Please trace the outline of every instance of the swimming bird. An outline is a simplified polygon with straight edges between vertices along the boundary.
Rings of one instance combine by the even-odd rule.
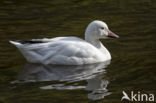
[[[65,37],[58,37],[47,39],[49,38],[39,39],[33,39],[29,41],[24,41],[20,40],[16,41],[10,41],[10,43],[14,44],[20,51],[26,59],[28,62],[33,63],[50,64],[69,65],[77,65],[90,64],[94,63],[103,62],[111,59],[111,56],[109,52],[102,43],[99,39],[104,38],[104,39],[109,38],[119,38],[119,36],[114,33],[110,31],[106,23],[102,21],[96,20],[94,21],[92,21],[87,27],[85,33],[85,40],[81,39],[77,37],[71,37],[73,36]]]

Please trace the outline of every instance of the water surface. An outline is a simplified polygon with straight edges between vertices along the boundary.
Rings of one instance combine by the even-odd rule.
[[[122,92],[123,90],[129,93],[133,90],[134,92],[140,91],[143,93],[152,93],[156,94],[155,58],[156,54],[155,40],[156,14],[156,0],[98,0],[94,1],[88,0],[69,0],[67,1],[61,0],[2,0],[0,2],[0,79],[0,102],[5,103],[60,103],[64,102],[69,103],[86,103],[90,102],[103,103],[121,102]],[[10,40],[26,40],[34,38],[45,38],[43,37],[51,38],[59,36],[76,36],[84,39],[84,32],[87,25],[94,20],[102,20],[106,22],[111,30],[121,37],[118,39],[101,40],[111,53],[112,57],[111,63],[106,67],[101,68],[97,70],[95,65],[90,69],[86,69],[78,68],[75,75],[76,80],[71,79],[63,80],[67,78],[58,76],[54,81],[54,74],[59,73],[63,73],[63,70],[47,69],[50,71],[37,71],[36,67],[31,68],[36,72],[32,73],[26,72],[20,76],[25,76],[22,80],[18,81],[21,73],[23,70],[26,63],[25,59],[15,47],[7,42]],[[100,90],[101,94],[109,94],[105,96],[97,95],[95,96],[98,97],[103,97],[96,100],[87,96],[94,91],[93,89],[88,90],[86,89],[89,83],[95,86],[101,84],[107,91]],[[74,71],[70,70],[69,75],[73,74]],[[85,73],[92,73],[89,75],[83,74]],[[25,69],[32,71],[30,69]],[[96,71],[100,70],[100,72]]]

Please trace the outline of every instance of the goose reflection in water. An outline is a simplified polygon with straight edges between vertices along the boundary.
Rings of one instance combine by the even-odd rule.
[[[62,82],[63,81],[68,83],[81,81],[85,80],[87,81],[87,85],[86,86],[72,85],[56,84],[48,85],[40,87],[40,89],[50,89],[67,90],[80,89],[84,89],[88,91],[90,91],[92,92],[88,94],[88,98],[91,99],[96,100],[101,99],[110,94],[106,88],[110,81],[103,79],[106,74],[106,70],[103,68],[106,68],[109,63],[110,65],[110,61],[105,61],[107,62],[93,64],[77,66],[71,66],[55,65],[51,65],[33,64],[26,64],[22,70],[19,74],[17,80],[18,78],[18,82],[22,81],[27,82],[31,82],[56,81]]]

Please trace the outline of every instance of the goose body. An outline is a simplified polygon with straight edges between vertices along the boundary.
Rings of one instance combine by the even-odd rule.
[[[107,38],[108,36],[117,38],[118,36],[113,33],[109,31],[107,26],[104,22],[100,21],[92,21],[88,26],[85,33],[85,40],[75,37],[58,37],[50,39],[45,38],[43,39],[33,39],[29,41],[10,41],[10,43],[14,44],[21,52],[28,62],[33,63],[52,64],[71,65],[79,65],[88,64],[106,61],[111,59],[111,56],[109,52],[99,40],[101,38]],[[102,30],[106,33],[102,33],[102,31],[99,34],[97,29],[101,28],[102,26],[105,30],[106,31]]]

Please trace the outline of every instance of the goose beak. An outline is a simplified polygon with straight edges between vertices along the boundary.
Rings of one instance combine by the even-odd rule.
[[[108,37],[113,38],[119,38],[119,36],[111,31],[109,29],[108,32]]]

